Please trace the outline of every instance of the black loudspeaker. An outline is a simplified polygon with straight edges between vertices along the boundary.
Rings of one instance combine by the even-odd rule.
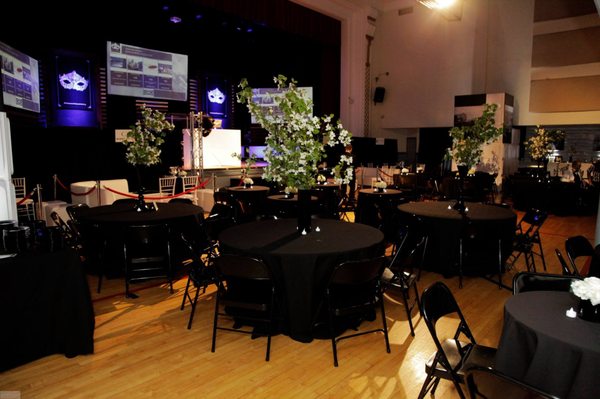
[[[375,89],[373,101],[375,102],[373,103],[379,103],[383,102],[385,94],[385,88],[383,87],[376,87]]]

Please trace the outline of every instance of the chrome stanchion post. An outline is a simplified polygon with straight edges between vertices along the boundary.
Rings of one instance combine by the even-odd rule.
[[[38,201],[37,204],[37,212],[36,219],[40,219],[45,220],[44,210],[43,209],[42,188],[40,184],[38,184],[40,183],[36,184],[37,196]]]
[[[101,206],[102,204],[101,199],[100,184],[100,180],[96,180],[96,186],[97,198],[98,206]]]
[[[55,173],[53,176],[53,199],[56,200],[57,198],[57,176]]]

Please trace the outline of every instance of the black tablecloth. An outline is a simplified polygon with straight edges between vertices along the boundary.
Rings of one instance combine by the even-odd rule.
[[[125,227],[133,225],[156,224],[167,224],[171,231],[172,237],[176,237],[177,233],[183,233],[195,231],[192,225],[196,223],[196,217],[204,217],[202,208],[191,204],[181,203],[158,203],[156,211],[136,212],[132,205],[126,204],[107,205],[78,210],[78,220],[84,224],[93,224],[99,226],[102,236],[107,239],[107,244],[104,248],[105,272],[109,275],[119,275],[123,265],[123,235]],[[171,253],[174,265],[187,256],[180,240],[173,240]],[[99,249],[103,245],[94,245]]]
[[[522,380],[547,392],[566,399],[600,398],[600,385],[598,381],[600,366],[600,323],[594,323],[575,318],[566,318],[565,311],[572,307],[577,311],[578,299],[573,294],[565,292],[533,291],[522,293],[509,298],[505,305],[504,324],[496,358],[497,369],[515,378]]]
[[[159,223],[177,223],[204,213],[202,208],[191,204],[179,203],[157,203],[157,211],[140,212],[136,212],[131,204],[124,204],[108,205],[78,210],[78,218],[81,222],[85,222],[98,224],[123,225],[158,224]]]
[[[62,353],[68,357],[93,353],[94,313],[87,281],[81,267],[79,258],[75,252],[69,249],[53,253],[37,254],[29,253],[21,254],[16,257],[0,260],[0,280],[2,284],[0,291],[0,318],[2,325],[0,329],[0,372],[51,354]]]
[[[479,248],[472,248],[473,258],[482,260],[480,264],[475,265],[478,270],[471,270],[471,272],[484,274],[497,271],[497,237],[501,237],[503,261],[507,259],[511,252],[517,216],[511,210],[496,206],[467,202],[468,211],[464,216],[452,208],[453,201],[440,201],[438,202],[413,202],[399,205],[398,209],[403,213],[409,215],[417,215],[422,219],[423,227],[429,236],[424,263],[424,268],[447,275],[456,274],[459,255],[459,239],[466,223],[471,222],[471,228],[482,238],[477,241]],[[470,272],[467,268],[466,273]]]
[[[383,213],[384,218],[390,218],[390,210],[395,206],[403,201],[403,194],[401,191],[394,189],[387,189],[383,192],[376,192],[372,189],[361,189],[358,193],[358,199],[355,214],[355,222],[369,225],[375,227],[379,227],[379,221],[377,215],[377,210],[375,204],[379,206]]]
[[[299,194],[294,194],[293,198],[288,198],[283,194],[275,194],[267,197],[266,207],[265,209],[267,213],[285,218],[290,218],[298,216],[299,208]],[[318,213],[319,209],[318,197],[311,195],[308,207],[310,214],[314,214]]]
[[[324,290],[334,266],[344,261],[371,257],[383,253],[382,232],[368,226],[325,219],[312,220],[313,232],[303,236],[298,233],[296,227],[297,221],[293,219],[268,220],[235,226],[224,231],[220,237],[221,250],[225,253],[236,253],[261,257],[272,269],[279,288],[281,287],[287,324],[285,332],[294,339],[303,342],[310,342],[313,338],[312,329],[318,307],[324,296]],[[318,226],[320,232],[315,231]]]
[[[266,186],[260,186],[252,185],[251,187],[247,188],[243,186],[236,186],[227,188],[227,190],[233,197],[241,202],[243,206],[244,216],[245,220],[252,220],[263,213],[267,196],[270,192],[270,188]]]

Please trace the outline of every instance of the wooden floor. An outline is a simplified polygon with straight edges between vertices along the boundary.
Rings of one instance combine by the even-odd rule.
[[[224,332],[219,335],[215,354],[210,352],[211,318],[214,303],[212,290],[201,297],[192,330],[185,329],[190,309],[179,310],[185,282],[182,278],[176,283],[174,295],[164,286],[147,287],[138,291],[139,299],[127,299],[122,295],[123,283],[119,280],[108,280],[101,294],[93,293],[96,318],[95,354],[68,359],[61,355],[53,355],[0,374],[0,391],[20,391],[23,398],[76,398],[83,397],[116,398],[174,397],[209,398],[416,398],[425,377],[424,363],[435,348],[425,324],[415,314],[416,336],[411,338],[403,307],[391,299],[385,302],[391,343],[391,353],[387,355],[382,335],[370,334],[342,342],[339,347],[339,368],[333,367],[330,341],[316,340],[308,344],[299,343],[281,334],[273,338],[270,362],[264,360],[266,339]],[[497,347],[502,325],[503,304],[511,293],[481,278],[466,277],[463,288],[459,290],[457,277],[446,279],[437,274],[424,272],[419,283],[421,291],[434,281],[443,280],[452,290],[479,343]],[[596,216],[576,217],[559,217],[551,216],[542,228],[542,236],[549,272],[561,272],[553,248],[560,248],[564,253],[564,241],[568,236],[580,234],[593,241]],[[452,384],[442,380],[436,394],[437,398],[458,398]],[[90,275],[90,286],[95,287],[96,279]],[[452,323],[445,323],[442,328],[448,332]],[[505,282],[510,282],[510,275],[504,275]]]

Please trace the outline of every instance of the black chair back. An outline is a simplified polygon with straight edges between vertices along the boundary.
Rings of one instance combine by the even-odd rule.
[[[390,353],[388,334],[383,297],[380,281],[385,267],[385,257],[381,256],[376,258],[343,262],[335,267],[327,286],[325,298],[328,310],[329,330],[333,352],[334,366],[338,367],[337,345],[339,341],[374,332],[383,332],[386,346],[386,352]],[[364,317],[365,312],[376,310],[377,305],[379,305],[382,327],[336,337],[337,329],[336,323],[339,317]]]
[[[581,280],[581,277],[572,275],[568,276],[564,275],[540,273],[524,272],[518,272],[513,279],[513,295],[524,292],[531,291],[562,291],[569,292],[572,281]]]
[[[122,198],[116,200],[111,204],[116,205],[123,205],[123,204],[135,206],[138,200],[133,198]]]
[[[474,367],[467,369],[466,380],[467,388],[471,399],[504,399],[508,398],[513,399],[557,399],[559,398],[544,392],[523,382],[508,376],[497,370],[490,367]]]
[[[271,274],[269,268],[259,259],[239,255],[225,254],[214,260],[218,275],[223,281],[231,278],[252,280],[259,281],[267,281],[271,279]]]
[[[547,220],[548,212],[533,208],[526,212],[519,223],[519,227],[523,232],[522,226],[523,222],[528,224],[533,227],[540,227],[545,222],[546,218]]]
[[[561,266],[562,274],[567,276],[572,275],[579,275],[578,271],[576,269],[572,270],[571,269],[565,260],[561,252],[558,248],[555,248],[555,252]]]
[[[81,203],[79,204],[70,205],[66,207],[66,211],[69,216],[73,221],[77,223],[78,221],[79,211],[82,209],[88,209],[89,207],[87,204]]]
[[[579,274],[579,270],[576,263],[576,259],[580,257],[594,256],[594,248],[587,238],[583,236],[580,235],[567,238],[565,242],[565,249],[570,262],[573,269]]]
[[[219,280],[217,293],[216,297],[211,351],[215,353],[216,345],[217,330],[222,330],[239,333],[252,334],[253,330],[241,329],[243,325],[264,326],[267,337],[266,362],[270,359],[271,336],[274,328],[275,309],[276,303],[275,287],[269,267],[261,260],[245,256],[229,254],[224,254],[214,260],[215,269]],[[219,324],[219,317],[235,318],[237,324],[232,327],[225,327]]]
[[[360,285],[372,282],[377,281],[383,270],[385,259],[384,257],[378,257],[373,259],[349,261],[343,263],[335,267],[330,279],[330,284],[339,285]]]
[[[193,201],[191,199],[187,198],[173,198],[169,200],[169,203],[181,203],[193,205]]]
[[[421,302],[423,317],[435,341],[439,343],[435,327],[438,320],[443,317],[454,313],[458,316],[460,320],[466,324],[462,313],[453,295],[447,286],[441,282],[436,282],[424,290],[424,291],[421,297]],[[468,335],[471,335],[467,326]]]
[[[171,253],[170,232],[168,226],[164,224],[156,224],[152,225],[135,225],[129,226],[125,229],[124,238],[124,257],[126,261],[125,275],[126,289],[126,296],[130,298],[137,297],[129,291],[129,284],[133,282],[147,280],[157,278],[166,278],[169,283],[171,294],[173,291],[172,284],[173,274],[171,260]]]

